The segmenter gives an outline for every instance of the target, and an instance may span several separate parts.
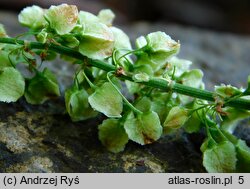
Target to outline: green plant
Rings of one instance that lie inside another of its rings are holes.
[[[0,102],[14,102],[23,96],[30,104],[41,104],[47,100],[60,96],[61,92],[55,75],[47,68],[41,70],[39,62],[55,59],[57,53],[63,59],[77,65],[76,73],[73,77],[72,87],[64,91],[65,105],[67,111],[73,121],[85,120],[94,117],[101,111],[107,118],[99,127],[99,139],[108,150],[115,153],[124,150],[126,143],[131,140],[142,145],[149,144],[157,140],[162,136],[173,133],[182,127],[187,133],[197,132],[204,128],[207,136],[201,147],[203,154],[203,164],[208,172],[250,172],[250,150],[244,141],[235,137],[232,133],[238,121],[250,116],[250,77],[248,77],[248,84],[246,89],[234,87],[230,85],[215,86],[214,92],[207,91],[202,80],[203,74],[201,70],[197,69],[190,70],[191,61],[180,59],[176,56],[180,48],[180,43],[175,41],[163,32],[155,32],[138,38],[133,49],[127,35],[119,28],[112,26],[114,15],[111,10],[103,10],[96,16],[88,12],[78,11],[76,6],[64,4],[57,6],[52,6],[46,10],[37,6],[27,7],[18,16],[19,22],[29,28],[28,32],[17,37],[13,38],[8,37],[2,25],[0,25]],[[24,78],[23,74],[16,68],[21,62],[34,76],[30,78]],[[129,100],[121,93],[125,87],[132,96]],[[31,35],[35,36],[36,41],[24,40],[20,39]]]

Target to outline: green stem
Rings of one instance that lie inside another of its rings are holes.
[[[87,82],[90,86],[92,89],[96,89],[96,87],[89,79],[83,70],[82,69],[82,73],[85,78]]]
[[[172,85],[167,81],[163,79],[157,78],[152,78],[147,82],[143,82],[145,85],[163,90],[164,91],[172,91],[180,94],[214,102],[215,100],[213,96],[213,92],[208,91],[187,86],[177,83],[176,83]],[[25,44],[28,48],[33,49],[46,49],[46,48],[51,51],[57,52],[57,53],[78,59],[83,60],[88,58],[77,51],[70,48],[58,45],[52,43],[48,45],[49,44],[45,44],[38,42],[29,42],[28,45],[23,40],[19,40],[14,38],[0,38],[0,43],[14,44],[19,45],[23,45]],[[229,106],[243,109],[250,110],[250,100],[245,99],[241,98],[238,98],[226,103],[226,106]],[[88,61],[90,65],[101,69],[108,72],[117,70],[115,66],[114,66],[99,60],[92,60],[88,59],[90,60]],[[122,79],[133,81],[132,77],[130,76],[121,76]]]

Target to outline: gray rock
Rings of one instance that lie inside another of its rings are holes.
[[[100,116],[95,119],[76,123],[72,122],[65,112],[63,99],[48,102],[39,106],[33,106],[28,104],[22,99],[16,103],[6,104],[0,102],[0,172],[204,172],[202,165],[201,153],[199,149],[201,143],[204,138],[202,134],[188,135],[181,131],[177,134],[164,137],[158,141],[151,145],[141,146],[131,142],[127,146],[124,152],[114,154],[107,151],[101,144],[98,139],[97,132],[97,126],[104,118]],[[138,23],[133,25],[123,27],[129,34],[133,40],[140,35],[159,30],[165,31],[175,39],[181,41],[182,46],[180,57],[192,60],[194,63],[193,67],[201,67],[205,74],[205,82],[210,90],[215,84],[226,83],[230,83],[239,86],[245,83],[246,78],[249,73],[248,61],[250,57],[248,53],[250,38],[226,34],[219,34],[214,32],[195,29],[172,25],[156,24]],[[60,65],[56,64],[45,64],[58,74],[61,86],[65,88],[71,81],[74,68],[60,61]],[[7,30],[14,34],[22,32],[24,30],[16,30],[16,15],[12,16],[7,20],[0,16],[0,21],[7,26]],[[0,13],[0,15],[11,15],[10,13]],[[246,137],[239,132],[239,136]]]
[[[73,123],[67,115],[37,111],[28,112],[25,108],[21,111],[16,107],[18,103],[12,104],[1,104],[0,119],[0,171],[3,172],[199,172],[204,170],[200,165],[200,153],[196,151],[194,145],[185,137],[171,136],[163,138],[154,144],[146,146],[140,146],[133,143],[129,144],[124,152],[116,154],[107,152],[98,140],[97,131],[97,125],[102,121],[101,117],[83,122]],[[13,113],[13,108],[18,110]]]

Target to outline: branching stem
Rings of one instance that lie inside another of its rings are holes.
[[[177,83],[170,85],[169,82],[163,79],[153,77],[147,82],[143,82],[143,85],[144,84],[151,87],[160,89],[164,91],[171,91],[184,95],[209,101],[215,102],[215,100],[212,92],[187,86]],[[21,45],[26,45],[27,48],[32,49],[47,49],[54,52],[81,60],[88,59],[87,57],[83,55],[77,51],[70,48],[51,43],[49,44],[45,44],[38,42],[24,42],[24,40],[20,40],[15,38],[4,38],[0,37],[0,43],[12,44]],[[250,100],[245,99],[241,98],[237,98],[226,103],[225,106],[229,106],[238,108],[243,109],[250,110]],[[98,68],[108,72],[117,70],[116,69],[116,67],[107,63],[103,61],[97,60],[90,60],[89,58],[89,61],[88,61],[90,65]],[[122,79],[133,81],[132,77],[128,75],[123,75],[119,77]]]

